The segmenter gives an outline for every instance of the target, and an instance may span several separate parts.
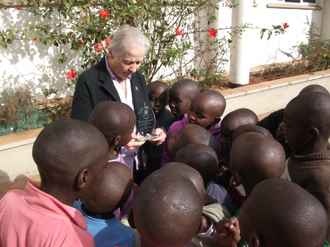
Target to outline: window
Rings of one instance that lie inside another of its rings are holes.
[[[313,4],[313,5],[317,3],[317,0],[277,0],[277,2],[290,3],[305,4]]]

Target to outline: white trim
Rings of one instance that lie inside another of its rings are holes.
[[[267,6],[267,8],[275,8],[292,9],[298,9],[315,10],[322,10],[322,7],[318,5],[307,5],[303,4],[281,3],[268,3]]]

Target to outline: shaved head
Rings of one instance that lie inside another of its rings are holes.
[[[178,151],[176,155],[176,161],[184,163],[195,169],[202,175],[204,182],[204,186],[207,187],[210,182],[216,177],[218,169],[218,160],[217,155],[211,147],[201,144],[192,143],[185,146]]]
[[[312,195],[298,185],[288,181],[280,179],[267,179],[256,185],[251,194],[247,199],[241,212],[239,218],[241,234],[244,239],[250,244],[255,243],[260,243],[252,246],[287,247],[324,247],[328,227],[326,211],[320,202]]]
[[[197,170],[190,166],[186,164],[178,162],[171,162],[162,167],[162,169],[173,169],[181,172],[187,176],[193,183],[200,194],[202,199],[204,198],[206,192],[205,192],[203,179],[201,175]]]
[[[125,165],[121,163],[117,162],[109,162],[104,171],[104,178],[103,182],[100,186],[92,196],[88,198],[83,200],[86,207],[92,212],[100,214],[105,213],[112,212],[119,208],[126,202],[131,192],[133,184],[133,175],[130,169]]]
[[[171,169],[159,169],[148,176],[141,184],[135,196],[133,206],[133,220],[137,230],[140,233],[142,246],[170,246],[180,247],[185,245],[198,233],[202,218],[202,200],[200,195],[195,186],[189,178],[181,172]]]
[[[273,139],[258,133],[245,133],[240,136],[234,141],[230,155],[230,169],[235,179],[242,183],[248,195],[255,185],[268,178],[279,178],[284,171],[286,158],[284,150],[280,143]]]

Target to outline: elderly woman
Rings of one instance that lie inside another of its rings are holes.
[[[145,54],[149,48],[150,44],[148,39],[139,29],[124,25],[117,30],[110,38],[110,46],[107,55],[103,57],[99,63],[88,69],[80,75],[75,89],[72,106],[72,118],[84,121],[88,121],[89,116],[92,110],[99,102],[108,100],[113,101],[119,101],[128,105],[137,113],[144,102],[149,106],[149,101],[146,86],[146,82],[144,77],[140,71],[138,71]],[[134,140],[141,138],[137,134],[136,128],[134,128],[132,139],[125,147],[121,149],[121,154],[129,168],[134,172],[135,181],[139,184],[145,176],[139,152],[139,147],[145,142],[138,142]],[[165,140],[166,134],[160,129],[156,129],[154,135],[160,136],[155,140],[149,140],[155,145],[159,145]]]

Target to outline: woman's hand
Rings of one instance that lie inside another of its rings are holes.
[[[130,151],[135,149],[141,146],[145,143],[145,141],[141,141],[141,142],[135,140],[143,138],[141,135],[136,135],[132,134],[132,138],[131,141],[124,146],[126,149],[130,150]]]
[[[156,128],[153,135],[156,136],[158,136],[158,138],[149,140],[152,144],[158,146],[160,145],[165,141],[166,135],[162,129],[161,128],[157,128],[157,130]]]

